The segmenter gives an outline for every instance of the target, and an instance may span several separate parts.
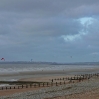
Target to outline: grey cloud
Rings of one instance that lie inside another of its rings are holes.
[[[68,0],[60,0],[62,1],[58,0],[57,1],[55,0],[8,0],[10,1],[6,0],[1,0],[0,3],[0,7],[1,11],[9,12],[24,13],[31,13],[35,16],[37,17],[38,15],[39,17],[46,16],[54,16],[64,14],[67,16],[71,17],[76,16],[76,17],[80,16],[84,16],[96,13],[96,12],[99,13],[97,9],[98,9],[99,1],[97,0],[74,0],[76,1]]]
[[[91,53],[99,52],[99,32],[98,34],[99,28],[98,30],[99,25],[98,14],[99,14],[98,9],[99,1],[97,0],[74,0],[76,1],[70,0],[0,0],[0,55],[3,56],[9,60],[28,60],[32,58],[34,59],[32,60],[43,61],[52,61],[63,62],[88,61],[92,61],[93,58],[90,56],[90,52]],[[85,23],[83,26],[78,20],[79,18],[88,17],[90,16],[97,20],[95,22],[95,19],[91,25],[87,25],[87,29]],[[76,39],[75,37],[75,40],[70,42],[66,42],[63,38],[60,37],[63,35],[72,35],[73,38],[75,35],[79,35],[82,32],[86,34],[87,35],[81,35],[81,39]],[[73,58],[71,59],[70,57],[72,54]]]
[[[89,17],[93,17],[95,14],[97,16],[99,14],[99,10],[97,9],[99,9],[99,5],[95,4],[97,5],[84,5],[76,7],[73,9],[69,9],[69,11],[66,11],[65,14],[66,16],[71,17],[78,18],[83,17],[87,17],[85,16]]]
[[[74,34],[78,34],[81,29],[82,29],[82,24],[81,26],[80,22],[71,20],[70,19],[66,20],[68,19],[55,18],[57,19],[51,18],[51,19],[49,18],[47,19],[25,19],[24,21],[24,19],[16,25],[17,29],[21,31],[22,32],[26,33],[28,35],[34,35],[38,36],[36,35],[43,36],[58,36],[65,35]]]

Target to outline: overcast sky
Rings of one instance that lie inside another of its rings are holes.
[[[93,62],[95,61],[99,61],[99,0],[0,0],[0,58],[4,57],[6,61],[29,61],[33,58],[33,61],[38,61],[57,62],[84,62],[89,61]]]

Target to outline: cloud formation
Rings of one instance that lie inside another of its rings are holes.
[[[8,0],[1,0],[0,3],[0,53],[1,57],[5,57],[8,61],[26,60],[27,61],[31,59],[31,58],[35,61],[46,61],[67,62],[72,62],[89,61],[93,61],[93,57],[94,55],[93,53],[98,53],[99,51],[99,32],[98,34],[99,28],[99,0],[74,0],[76,1],[68,0]],[[97,60],[99,59],[99,55],[97,54]],[[72,56],[72,58],[69,57]]]

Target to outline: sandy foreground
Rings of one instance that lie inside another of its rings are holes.
[[[73,83],[65,85],[56,86],[45,88],[43,87],[37,88],[17,89],[12,90],[0,91],[0,95],[4,95],[2,96],[8,95],[6,96],[10,95],[13,96],[11,95],[17,93],[26,92],[21,94],[16,94],[16,95],[10,98],[9,99],[99,99],[99,78],[98,78],[95,77],[91,79],[87,81],[88,80],[78,83]],[[24,95],[27,98],[23,98]],[[4,99],[8,99],[9,98],[2,98]],[[14,97],[18,97],[19,98],[14,98]],[[27,92],[30,91],[32,92]],[[41,91],[38,91],[39,90]],[[50,98],[47,98],[48,97]]]
[[[95,89],[97,90],[93,90],[89,92],[85,92],[77,94],[75,94],[64,96],[60,96],[52,98],[45,98],[48,99],[99,99],[99,89]]]
[[[0,90],[0,96],[4,96],[11,95],[16,93],[25,92],[29,91],[38,90],[42,88],[45,88],[46,86],[45,87],[41,86],[42,87],[37,88],[39,87],[27,88],[20,89],[22,88],[18,89],[10,89],[4,90]],[[35,77],[31,78],[33,77],[29,78],[23,78],[18,80],[21,81],[31,81],[44,82],[52,82],[52,79],[58,78],[56,79],[61,78],[65,77],[64,78],[66,77],[70,77],[74,75],[59,76],[55,76],[49,75],[51,76],[45,77],[41,76],[43,77],[39,77],[33,78]],[[57,82],[59,82],[58,80]]]
[[[49,87],[44,87],[28,88],[18,89],[14,89],[0,90],[0,96],[11,96],[15,94],[16,94],[15,97],[17,96],[17,93],[19,97],[22,97],[20,98],[15,98],[17,99],[23,99],[22,95],[23,96],[25,96],[26,98],[27,99],[99,99],[99,77],[93,77],[89,80],[87,80],[77,83],[77,82],[69,84],[57,86]],[[64,71],[62,72],[63,71],[51,72],[53,71],[46,72],[42,71],[40,77],[39,75],[35,77],[31,77],[27,78],[28,77],[24,77],[18,80],[21,81],[36,81],[41,82],[39,81],[47,82],[51,82],[52,79],[59,78],[71,77],[75,75],[71,74],[70,75]],[[89,71],[89,73],[93,70],[85,70],[84,73]],[[0,98],[1,99],[9,99],[7,98]],[[29,97],[30,98],[27,98],[28,96],[27,94],[29,94]],[[20,73],[23,75],[24,75],[24,73]],[[35,92],[39,94],[34,94]],[[19,93],[22,93],[20,96]],[[51,98],[46,98],[48,97],[46,96],[50,97]],[[34,74],[36,75],[36,71]],[[27,92],[31,91],[30,93]],[[82,70],[78,71],[79,72]],[[40,92],[45,92],[43,93]],[[14,98],[10,98],[13,99],[14,99]],[[73,71],[75,71],[74,69]],[[97,69],[96,71],[98,71]],[[44,97],[45,95],[46,97]],[[94,71],[95,73],[95,70]]]

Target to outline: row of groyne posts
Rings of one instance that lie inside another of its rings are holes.
[[[45,87],[58,86],[64,84],[75,83],[76,81],[76,83],[86,80],[88,80],[93,77],[99,77],[99,73],[94,73],[96,74],[90,74],[76,75],[73,77],[68,77],[64,78],[66,77],[61,78],[49,79],[51,81],[47,82],[39,82],[25,81],[0,81],[0,84],[9,84],[9,86],[4,86],[0,87],[0,90],[17,89],[30,88],[31,88],[35,87],[33,88],[40,87]]]

